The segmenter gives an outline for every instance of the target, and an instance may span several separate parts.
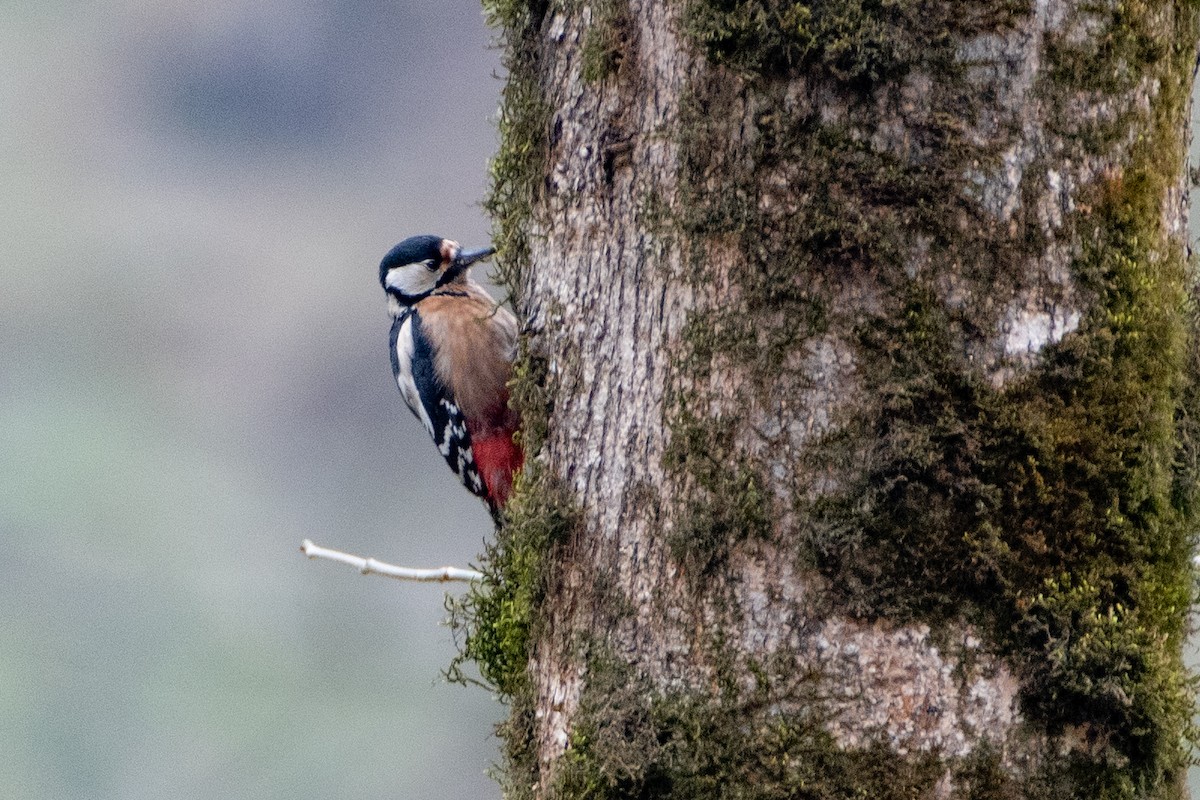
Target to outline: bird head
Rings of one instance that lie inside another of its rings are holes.
[[[437,289],[462,279],[471,265],[493,254],[493,247],[463,252],[457,242],[430,235],[420,235],[406,239],[392,248],[380,262],[380,282],[389,296],[402,306],[412,305]]]

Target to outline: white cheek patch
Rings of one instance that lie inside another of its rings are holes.
[[[430,270],[420,263],[416,263],[394,268],[388,271],[385,281],[386,287],[399,291],[402,295],[415,296],[434,290],[439,272]]]

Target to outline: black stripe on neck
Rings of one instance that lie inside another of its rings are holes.
[[[446,289],[441,287],[437,287],[421,294],[417,295],[408,295],[396,289],[389,287],[385,287],[388,294],[393,297],[403,306],[410,309],[415,306],[421,301],[429,297],[434,296],[467,297],[468,293],[463,291]]]

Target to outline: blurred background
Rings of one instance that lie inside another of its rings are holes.
[[[458,487],[392,384],[386,347],[389,324],[375,269],[384,251],[410,233],[437,233],[474,245],[486,243],[489,224],[479,208],[495,138],[499,61],[476,0],[441,4],[403,0],[155,0],[149,3],[44,1],[0,4],[0,635],[0,797],[39,800],[130,798],[495,798],[500,794],[485,772],[498,753],[490,731],[504,711],[484,690],[446,684],[440,674],[456,652],[444,620],[443,588],[360,577],[344,566],[305,560],[297,549],[302,538],[413,566],[467,565],[491,530],[484,507]]]
[[[479,208],[495,138],[499,59],[477,1],[341,0],[0,3],[0,655],[0,798],[488,798],[500,794],[485,772],[498,755],[491,728],[504,712],[485,690],[448,684],[440,677],[455,651],[443,608],[445,587],[392,582],[300,556],[302,538],[413,566],[467,565],[492,529],[483,505],[459,488],[392,383],[387,352],[389,321],[377,279],[378,260],[401,237],[426,232],[484,245],[490,224]]]

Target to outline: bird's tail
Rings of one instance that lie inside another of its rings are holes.
[[[494,435],[472,441],[472,451],[476,467],[486,485],[488,503],[496,509],[503,509],[507,502],[512,489],[513,477],[523,466],[524,456],[522,448],[515,442],[509,432],[498,433]]]

